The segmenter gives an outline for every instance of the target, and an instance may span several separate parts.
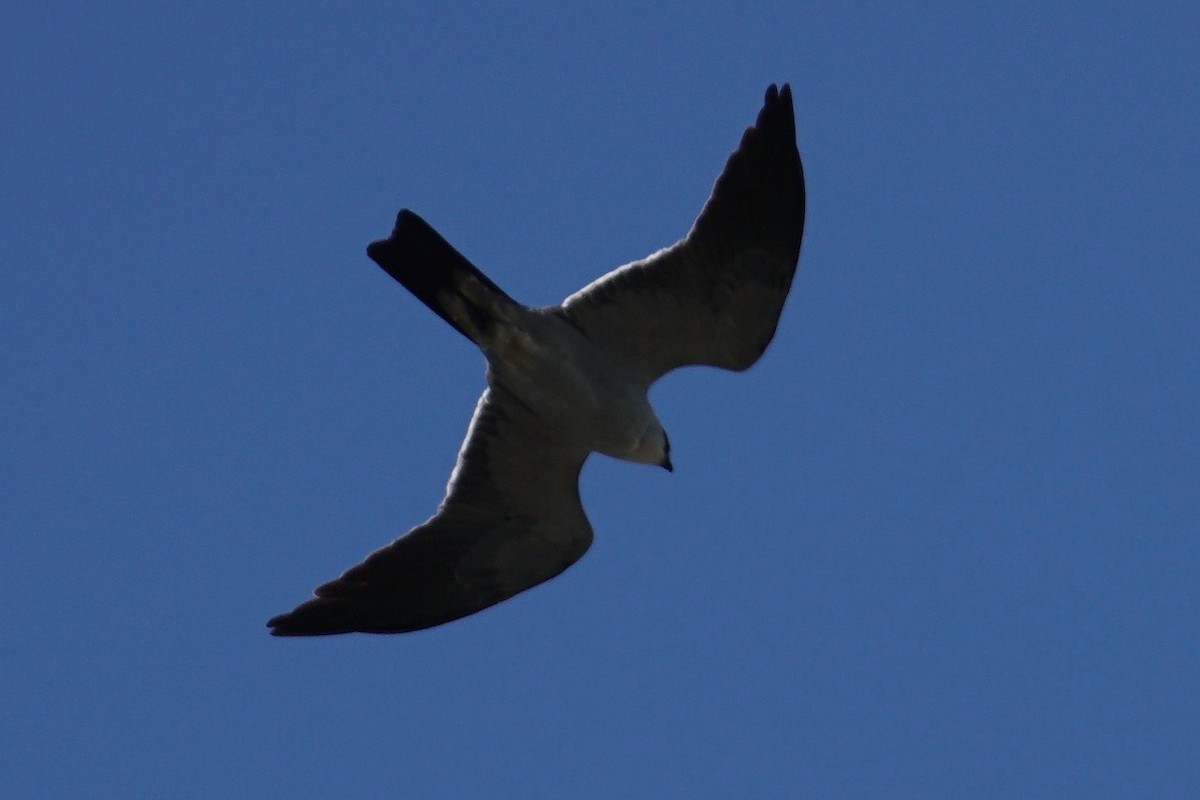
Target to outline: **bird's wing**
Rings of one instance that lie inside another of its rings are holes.
[[[481,396],[442,503],[433,517],[345,572],[342,576],[315,589],[316,597],[268,622],[274,635],[316,635],[351,632],[398,633],[431,627],[475,613],[559,574],[587,551],[593,536],[579,497],[578,477],[588,452],[558,440],[522,404],[502,389],[490,388]]]
[[[609,273],[566,299],[560,312],[595,341],[622,354],[634,369],[652,381],[676,366],[704,364],[742,371],[757,361],[772,338],[797,265],[804,223],[805,195],[802,166],[796,143],[794,114],[790,87],[785,84],[780,91],[772,84],[754,126],[747,129],[737,150],[731,155],[708,200],[686,238],[671,247]]]

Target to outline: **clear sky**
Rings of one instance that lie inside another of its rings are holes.
[[[476,3],[406,4],[6,4],[0,12],[0,527],[0,794],[7,798],[1200,797],[1200,54],[1196,3],[877,3],[680,5],[674,12],[623,2],[488,9]],[[365,244],[388,233],[399,207],[414,208],[511,294],[530,304],[552,304],[600,274],[681,238],[772,81],[792,83],[810,208],[800,269],[772,349],[745,375],[694,368],[669,375],[652,395],[672,442],[675,473],[593,457],[582,472],[582,493],[597,536],[592,551],[560,578],[467,620],[411,636],[273,640],[263,623],[434,511],[483,380],[482,356],[364,256]]]

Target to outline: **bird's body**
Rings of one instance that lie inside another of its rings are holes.
[[[508,331],[494,353],[491,346],[484,349],[488,360],[488,384],[505,389],[534,412],[550,431],[567,433],[590,451],[640,463],[661,464],[666,454],[657,441],[649,441],[650,449],[639,448],[645,433],[658,422],[647,396],[648,387],[610,355],[556,314],[535,311],[523,319],[523,325]]]
[[[796,267],[804,220],[803,174],[796,146],[790,89],[781,90],[771,86],[756,126],[748,129],[689,235],[672,247],[606,275],[552,308],[528,308],[513,300],[414,213],[401,210],[391,236],[368,247],[369,256],[434,311],[482,349],[488,361],[487,388],[479,402],[443,502],[433,517],[315,592],[318,596],[268,623],[275,635],[312,635],[351,632],[402,632],[431,627],[478,611],[557,575],[586,552],[593,534],[579,499],[578,474],[591,451],[636,463],[671,467],[668,438],[646,394],[654,381],[670,369],[693,363],[742,370],[755,363],[771,340]]]
[[[507,296],[414,212],[403,210],[389,239],[373,243],[367,252],[395,278],[411,288],[430,307],[481,348],[488,362],[487,384],[508,394],[533,413],[550,434],[578,443],[586,450],[641,463],[661,464],[666,452],[654,452],[657,441],[645,441],[646,430],[658,424],[647,395],[650,384],[628,365],[620,354],[590,339],[557,308],[529,308]],[[427,264],[412,254],[433,255]]]

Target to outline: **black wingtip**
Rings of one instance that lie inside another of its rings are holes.
[[[294,637],[324,635],[334,633],[347,632],[336,625],[336,620],[328,608],[324,608],[319,599],[314,597],[296,607],[292,611],[277,615],[266,623],[271,635],[277,637]]]
[[[287,618],[289,614],[282,614],[274,617],[267,621],[266,625],[270,630],[270,635],[278,637],[283,637],[297,635],[288,631]]]
[[[785,129],[783,135],[791,141],[795,141],[795,120],[793,103],[790,85],[785,82],[779,87],[775,84],[771,84],[766,91],[763,106],[756,120],[755,127],[761,129],[772,126],[771,119],[779,120],[775,125],[782,125]]]
[[[340,609],[324,607],[314,600],[310,600],[290,612],[273,617],[267,623],[271,636],[283,638],[325,636],[353,632],[359,629],[352,624],[345,624],[345,620],[340,619],[336,611]]]

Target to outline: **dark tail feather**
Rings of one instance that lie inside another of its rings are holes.
[[[516,303],[455,249],[417,214],[406,209],[399,212],[394,229],[389,238],[374,242],[367,247],[368,256],[432,310],[466,337],[475,341],[474,337],[455,316],[444,300],[448,296],[461,300],[461,308],[468,315],[476,330],[486,333],[495,323],[494,312],[465,295],[460,288],[466,278],[471,278],[495,295],[496,304]]]

